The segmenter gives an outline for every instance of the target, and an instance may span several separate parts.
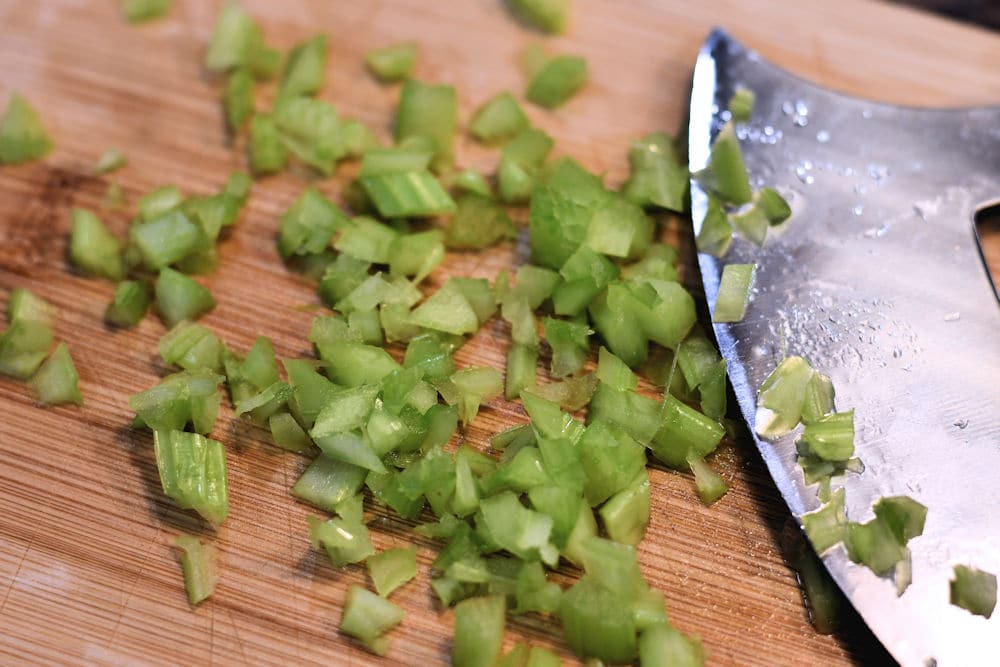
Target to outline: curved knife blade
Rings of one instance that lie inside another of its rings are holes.
[[[954,564],[968,564],[1000,575],[1000,306],[978,248],[974,219],[977,208],[1000,197],[1000,107],[954,110],[902,108],[845,96],[814,86],[768,63],[723,32],[714,31],[702,47],[695,67],[690,109],[689,154],[692,174],[707,165],[711,141],[726,119],[728,100],[737,87],[745,86],[757,94],[753,117],[737,130],[753,186],[771,185],[785,195],[794,210],[790,221],[770,231],[763,249],[737,237],[724,259],[698,254],[709,306],[713,311],[724,264],[757,263],[756,286],[744,321],[713,326],[743,414],[753,431],[757,389],[784,355],[802,355],[835,382],[838,409],[856,408],[857,452],[867,469],[835,480],[846,488],[848,519],[868,521],[874,501],[885,495],[907,495],[929,507],[924,533],[911,541],[913,584],[898,598],[892,582],[850,562],[840,545],[823,557],[828,569],[861,615],[895,658],[905,665],[972,665],[995,661],[1000,653],[1000,612],[988,620],[949,604],[949,582]],[[791,435],[771,443],[753,437],[782,495],[796,516],[817,508],[816,487],[805,486]],[[703,189],[692,179],[692,214],[697,234],[708,204]]]

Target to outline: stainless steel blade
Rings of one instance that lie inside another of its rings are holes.
[[[1000,611],[990,621],[949,604],[949,581],[955,564],[969,564],[1000,575],[1000,306],[978,249],[974,220],[977,208],[1000,197],[1000,107],[954,110],[902,108],[849,97],[817,87],[771,65],[718,30],[703,44],[695,67],[690,111],[689,152],[692,173],[707,166],[711,141],[725,119],[728,100],[739,85],[757,93],[752,120],[737,130],[753,186],[773,185],[788,198],[794,213],[786,224],[771,230],[763,249],[738,238],[722,260],[701,252],[699,262],[710,307],[714,309],[722,267],[729,263],[757,263],[756,287],[744,321],[714,327],[740,407],[753,430],[757,389],[784,355],[800,354],[835,381],[837,409],[856,408],[857,452],[867,468],[836,481],[846,487],[848,517],[854,521],[870,519],[872,504],[883,495],[908,495],[929,507],[924,534],[911,541],[913,584],[898,598],[892,582],[850,562],[839,545],[823,558],[831,574],[890,653],[904,665],[965,666],[1000,662]],[[773,442],[755,441],[782,495],[796,517],[819,506],[815,487],[806,487],[795,459],[794,435]],[[706,194],[692,180],[692,210],[696,234],[706,213]]]

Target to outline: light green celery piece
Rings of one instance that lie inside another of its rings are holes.
[[[455,212],[456,205],[453,199],[430,172],[425,170],[387,173],[360,178],[361,184],[381,215],[386,218],[419,217],[428,217]]]
[[[334,245],[336,250],[357,260],[379,264],[389,264],[391,259],[391,250],[393,242],[398,238],[399,232],[389,226],[371,218],[361,216],[354,218],[344,227],[343,232]],[[364,273],[367,278],[367,266]]]
[[[189,256],[210,248],[212,244],[202,227],[194,222],[182,210],[176,209],[167,212],[154,219],[144,223],[133,223],[130,232],[130,241],[138,251],[144,267],[152,271],[156,271],[177,263]]]
[[[44,361],[53,340],[53,332],[50,324],[27,319],[17,319],[6,329],[0,332],[0,375],[5,375],[19,379],[26,379],[35,373]]]
[[[672,667],[702,667],[705,663],[705,654],[700,639],[696,637],[687,637],[670,625],[665,623],[651,626],[641,633],[638,646],[640,667],[659,667],[668,665]]]
[[[526,667],[528,659],[530,655],[530,647],[523,642],[519,642],[507,653],[497,663],[496,667]]]
[[[312,449],[312,442],[307,433],[297,421],[293,415],[288,412],[278,412],[268,417],[268,427],[275,445],[287,451],[298,452],[305,452]]]
[[[129,397],[129,405],[136,413],[136,421],[152,430],[181,431],[189,422],[196,433],[208,434],[213,427],[221,400],[217,385],[225,378],[208,371],[200,370],[180,372],[166,377],[158,385]]]
[[[744,123],[749,121],[754,107],[756,97],[754,92],[747,88],[740,86],[734,92],[729,101],[729,110],[733,121],[739,123]]]
[[[881,497],[874,507],[875,518],[866,523],[848,523],[845,542],[848,556],[853,562],[866,565],[879,577],[894,571],[898,573],[900,564],[908,564],[910,556],[906,543],[922,533],[927,511],[926,507],[908,497],[903,496]],[[902,587],[897,579],[897,591],[900,595],[908,580],[904,581]]]
[[[712,342],[705,335],[700,327],[696,327],[682,342],[676,351],[677,365],[683,374],[685,382],[689,388],[697,388],[710,374],[720,359],[719,353]]]
[[[571,0],[511,0],[508,5],[517,17],[534,27],[547,33],[557,34],[565,31],[571,10]]]
[[[724,428],[717,422],[671,396],[666,395],[661,412],[661,426],[650,445],[653,455],[670,466],[680,469],[685,469],[689,458],[701,459],[715,450],[725,433]]]
[[[338,505],[357,493],[361,489],[368,474],[367,469],[330,458],[321,453],[306,469],[290,491],[291,495],[320,509],[330,512],[335,512]]]
[[[769,224],[766,214],[758,204],[751,204],[743,210],[730,214],[729,219],[733,227],[745,238],[758,246],[763,246],[767,236]]]
[[[157,309],[164,323],[171,328],[183,320],[194,320],[215,307],[216,303],[209,290],[189,277],[169,268],[164,268],[156,281],[154,290],[156,298]]]
[[[395,590],[413,579],[417,573],[416,550],[415,546],[389,549],[370,556],[366,561],[369,575],[378,594],[383,597],[387,597]]]
[[[156,188],[140,198],[138,202],[139,214],[143,221],[149,222],[162,217],[167,213],[180,206],[184,200],[183,194],[176,186],[169,185]]]
[[[651,491],[647,473],[643,470],[629,486],[616,493],[600,508],[599,513],[609,538],[617,542],[634,546],[642,540],[650,520]]]
[[[222,355],[224,348],[222,341],[208,328],[192,322],[182,321],[161,337],[158,346],[159,354],[167,364],[175,364],[186,370],[203,369],[218,372],[222,369]]]
[[[359,521],[350,520],[340,517],[326,521],[310,516],[308,520],[310,535],[314,548],[324,547],[334,567],[341,567],[348,564],[360,562],[364,560],[375,553],[367,527]]]
[[[445,259],[444,234],[441,230],[433,229],[410,234],[402,234],[393,239],[389,249],[389,258],[390,276],[395,277],[412,277],[413,284],[418,284]]]
[[[24,97],[13,91],[9,98],[7,108],[0,120],[0,164],[19,164],[39,159],[48,154],[52,147],[52,143],[37,114]]]
[[[786,357],[765,380],[758,392],[755,432],[762,437],[770,439],[777,438],[795,429],[801,418],[807,386],[813,376],[814,370],[804,358],[798,356]]]
[[[724,257],[732,243],[733,230],[722,204],[717,197],[709,194],[706,212],[701,228],[696,239],[698,250],[712,255],[716,257]]]
[[[234,133],[238,133],[245,123],[254,113],[254,101],[253,78],[249,70],[245,68],[239,68],[230,73],[227,77],[223,92],[223,109],[227,125],[230,131]]]
[[[337,161],[344,156],[345,150],[342,142],[340,121],[335,107],[328,103],[307,97],[279,98],[273,112],[274,122],[280,134],[280,138],[289,151],[305,164],[315,169],[325,176],[331,175]]]
[[[328,249],[335,232],[348,224],[347,216],[315,188],[311,187],[306,189],[281,217],[279,232],[278,247],[279,252],[284,259],[297,255],[318,254]]]
[[[506,599],[501,594],[482,597],[475,597],[459,602],[455,608],[454,641],[452,651],[452,666],[457,667],[494,667],[501,653],[506,613]]]
[[[995,575],[973,567],[959,564],[954,567],[954,578],[950,582],[950,603],[967,610],[973,614],[979,615],[989,619],[992,615],[996,605],[997,591],[997,580]]]
[[[745,315],[746,309],[750,299],[750,292],[752,288],[756,269],[756,264],[726,264],[723,269],[718,292],[715,309],[713,313],[713,322],[721,323],[741,321]]]
[[[123,167],[127,164],[127,158],[122,152],[115,148],[108,148],[100,157],[95,164],[94,169],[94,173],[99,175],[113,172]]]
[[[427,139],[435,155],[431,166],[436,172],[440,173],[450,168],[454,160],[454,144],[457,122],[457,93],[453,86],[426,84],[410,78],[403,86],[397,110],[395,128],[395,140],[399,144],[412,137],[419,136]]]
[[[175,537],[173,541],[173,546],[180,550],[180,560],[189,604],[194,607],[212,595],[218,582],[218,551],[214,544],[201,542],[196,536],[182,534]]]
[[[334,343],[317,345],[320,356],[325,363],[326,373],[334,382],[343,386],[350,387],[376,383],[399,368],[399,364],[381,347],[368,345],[358,342],[343,341]]]
[[[504,491],[498,494],[482,499],[477,521],[498,546],[509,551],[516,556],[524,560],[539,560],[553,567],[558,559],[558,549],[550,542],[553,520],[550,516],[525,508],[512,491]]]
[[[567,439],[574,443],[578,441],[585,431],[584,425],[559,409],[558,404],[527,392],[521,395],[525,410],[531,419],[533,428],[540,436],[551,439]]]
[[[396,148],[375,148],[368,151],[363,155],[359,176],[362,178],[391,173],[404,172],[423,171],[427,169],[433,156],[433,150],[421,148]]]
[[[537,366],[539,351],[537,345],[523,344],[513,342],[509,348],[506,361],[505,399],[514,400],[520,396],[522,392],[534,386],[537,378]]]
[[[538,72],[531,78],[525,94],[527,100],[545,108],[553,109],[565,103],[585,85],[588,75],[587,61],[583,57],[568,55],[561,55],[552,58],[546,62]]]
[[[560,605],[559,616],[567,644],[581,658],[595,658],[610,664],[632,663],[637,656],[638,650],[636,634],[637,630],[630,604],[634,599],[627,592],[610,588],[589,572],[563,593]],[[593,544],[593,539],[587,544]]]
[[[525,667],[561,667],[563,663],[557,654],[547,649],[535,646],[537,647],[531,647]]]
[[[805,426],[802,433],[802,442],[807,445],[811,454],[827,461],[841,462],[846,461],[854,455],[854,409],[845,412],[828,414]]]
[[[763,213],[771,225],[776,225],[780,224],[789,218],[792,214],[791,207],[781,194],[773,188],[765,187],[758,191],[755,195],[755,204]]]
[[[529,127],[530,122],[515,97],[510,93],[505,91],[498,94],[479,107],[474,113],[469,125],[469,130],[476,139],[488,144],[497,144],[512,138]]]
[[[585,477],[583,491],[588,504],[594,506],[604,503],[607,499],[628,488],[631,483],[638,478],[646,463],[645,449],[621,428],[602,421],[595,421],[589,424],[577,444],[577,449]]]
[[[694,475],[696,487],[700,498],[706,506],[712,505],[724,496],[729,488],[723,477],[709,467],[703,459],[688,458],[687,463]]]
[[[481,404],[499,396],[503,393],[503,377],[499,371],[491,367],[470,367],[454,373],[450,379],[459,391],[459,418],[463,424],[470,424],[477,414]]]
[[[847,522],[845,511],[845,492],[843,486],[832,493],[830,500],[813,512],[803,514],[801,518],[804,531],[817,554],[821,554],[845,539]]]
[[[476,313],[469,301],[463,293],[447,284],[438,290],[412,311],[410,321],[414,324],[423,328],[458,335],[474,333],[479,329],[480,324]]]
[[[571,377],[558,382],[552,382],[528,388],[524,390],[559,404],[561,408],[573,412],[580,410],[588,405],[596,388],[598,381],[594,373],[586,373],[575,377]]]
[[[59,314],[57,307],[25,288],[14,288],[10,294],[7,307],[7,319],[12,323],[19,320],[26,320],[50,326],[54,326]]]
[[[341,136],[346,157],[357,158],[361,157],[371,150],[379,148],[381,144],[377,136],[369,127],[358,120],[353,118],[344,120],[341,126]]]
[[[467,193],[458,198],[456,211],[449,221],[445,233],[445,243],[449,249],[484,249],[504,240],[517,239],[518,230],[504,209],[491,198],[479,194]]]
[[[689,178],[688,171],[679,161],[672,137],[662,132],[655,132],[633,142],[629,151],[630,176],[621,189],[625,198],[642,206],[654,206],[678,212],[685,210],[685,195],[687,191]]]
[[[829,377],[815,371],[806,386],[804,399],[801,414],[801,421],[807,425],[815,422],[834,411],[834,403],[835,393],[832,381]]]
[[[385,635],[403,620],[405,613],[403,609],[381,597],[354,584],[348,590],[340,625],[340,631],[345,634],[361,641],[370,651],[382,656],[387,652],[389,645]]]
[[[252,421],[263,425],[271,416],[284,407],[287,402],[293,395],[293,391],[290,386],[283,382],[275,382],[270,385],[237,401],[234,406],[234,412],[237,417],[248,414]]]
[[[78,388],[78,375],[65,342],[60,342],[50,358],[46,360],[28,382],[41,405],[58,405],[70,403],[77,405],[83,405],[84,400]]]
[[[250,67],[257,78],[268,78],[277,73],[281,63],[281,54],[266,47],[261,31],[253,20],[240,6],[236,0],[227,0],[218,17],[205,56],[205,67],[213,71],[226,71],[235,67],[244,66]]]
[[[654,223],[637,204],[617,194],[610,194],[594,212],[584,240],[585,245],[595,251],[609,256],[621,258],[636,258],[649,247],[653,239]]]
[[[95,214],[84,209],[77,208],[72,211],[72,228],[70,242],[70,257],[74,265],[84,273],[90,275],[117,281],[124,276],[124,266],[122,258],[122,242],[109,231]]]
[[[583,368],[589,349],[589,336],[593,333],[585,323],[546,317],[543,323],[543,327],[545,338],[552,350],[551,371],[552,376],[558,378],[576,374]]]
[[[411,74],[415,64],[418,53],[418,46],[412,42],[404,42],[369,51],[365,55],[365,64],[369,71],[380,81],[384,83],[393,83],[407,79]]]
[[[459,192],[472,193],[491,198],[496,197],[490,184],[480,172],[474,169],[468,168],[454,175],[451,181],[451,186]]]
[[[324,34],[319,34],[309,39],[296,45],[290,52],[278,91],[278,98],[283,99],[301,96],[310,96],[316,94],[322,85],[327,60],[328,36]]]
[[[341,390],[329,396],[323,408],[319,413],[310,434],[315,438],[340,433],[345,433],[361,427],[366,424],[379,392],[379,387],[374,385],[364,385]]]
[[[193,509],[216,528],[224,521],[228,513],[228,490],[225,451],[221,443],[198,434],[179,431],[155,430],[154,435],[154,451],[164,494],[173,499],[181,509]]]
[[[253,116],[250,128],[250,136],[248,144],[248,157],[251,171],[256,175],[264,175],[280,171],[285,167],[288,157],[288,150],[282,139],[273,115],[257,113]]]
[[[528,79],[533,78],[542,68],[549,59],[545,49],[540,42],[532,42],[520,52],[518,59],[518,63],[523,75]]]
[[[752,195],[748,176],[737,136],[731,123],[727,123],[717,135],[711,147],[710,162],[706,173],[702,175],[709,189],[723,201],[735,205],[742,205],[751,201]]]
[[[169,11],[171,4],[171,0],[123,0],[122,7],[123,12],[127,21],[132,24],[140,24],[158,19],[166,15]]]

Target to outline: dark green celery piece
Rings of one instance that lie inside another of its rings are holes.
[[[279,252],[284,259],[297,255],[317,254],[329,249],[334,232],[348,224],[347,216],[315,188],[309,187],[303,193],[281,217],[278,245]]]
[[[922,533],[927,511],[926,507],[908,497],[903,496],[881,497],[874,506],[875,518],[866,523],[848,523],[845,542],[848,556],[853,562],[866,565],[878,576],[886,575],[901,565],[908,566],[910,556],[907,542]],[[900,595],[904,587],[897,579],[897,590]]]
[[[245,68],[238,68],[227,76],[223,93],[222,103],[227,126],[232,133],[238,133],[246,122],[254,113],[254,99],[253,78],[249,70]]]
[[[707,253],[717,257],[722,257],[727,253],[732,241],[733,230],[722,204],[719,199],[708,193],[706,212],[697,235],[696,242],[699,251]]]
[[[558,404],[526,392],[521,396],[525,410],[532,421],[532,425],[539,436],[551,439],[567,439],[575,444],[581,437],[585,429],[583,425],[569,415],[561,411]]]
[[[503,378],[499,371],[490,367],[469,367],[455,373],[451,376],[450,381],[458,389],[459,397],[458,405],[460,421],[464,424],[469,424],[477,414],[481,404],[499,396],[503,391]]]
[[[266,47],[261,30],[235,0],[228,0],[219,15],[205,55],[205,67],[212,71],[226,71],[233,68],[243,66],[249,67],[258,78],[268,78],[277,73],[281,63],[281,54]]]
[[[646,463],[645,449],[620,427],[600,421],[595,421],[589,424],[577,444],[579,459],[585,475],[584,493],[589,506],[597,506],[624,489],[635,479],[644,468]]]
[[[500,594],[482,597],[476,597],[461,601],[455,607],[454,641],[452,651],[452,666],[457,667],[493,667],[501,654],[506,612],[506,598]]]
[[[225,451],[221,443],[198,434],[174,430],[154,430],[154,449],[163,491],[183,509],[193,509],[217,529],[225,519],[229,511]]]
[[[610,539],[624,544],[637,545],[644,535],[650,519],[650,486],[648,477],[644,468],[628,486],[611,496],[599,511],[605,529]]]
[[[288,149],[282,140],[278,127],[272,114],[257,113],[253,116],[250,127],[250,135],[248,145],[249,162],[251,171],[256,175],[264,175],[281,171],[286,165],[288,158]]]
[[[174,364],[186,370],[196,370],[201,369],[218,372],[222,369],[222,360],[223,344],[215,334],[205,326],[183,320],[161,337],[158,347],[159,354],[167,364]]]
[[[130,230],[130,239],[137,249],[146,268],[156,271],[175,263],[199,251],[205,250],[211,246],[211,240],[205,233],[204,229],[179,209],[173,209],[145,223],[133,224]]]
[[[729,488],[723,477],[710,468],[704,459],[688,458],[686,462],[694,475],[696,487],[700,498],[705,505],[712,505],[724,496]]]
[[[795,571],[804,600],[808,609],[810,621],[817,633],[827,635],[831,634],[836,630],[840,620],[840,612],[843,601],[843,595],[819,557],[807,547],[801,549],[792,566]]]
[[[26,320],[50,326],[54,325],[58,316],[58,309],[47,301],[25,288],[14,288],[10,294],[7,307],[7,319],[12,323],[19,320]]]
[[[140,24],[161,18],[167,14],[171,5],[171,0],[123,0],[122,7],[122,11],[127,21],[131,24]]]
[[[105,320],[112,325],[125,328],[135,327],[144,317],[152,300],[152,290],[146,281],[122,281],[116,287],[113,298],[105,313]]]
[[[449,281],[429,297],[412,312],[410,320],[413,324],[428,329],[456,335],[475,333],[479,328],[480,322],[476,312],[466,296],[457,288],[453,282]]]
[[[341,126],[341,136],[345,152],[345,157],[358,158],[370,151],[380,147],[380,141],[373,131],[366,125],[356,119],[345,119]]]
[[[554,140],[541,129],[528,127],[503,146],[497,177],[501,200],[509,204],[520,204],[528,201],[534,189],[539,171],[554,145]]]
[[[9,98],[7,108],[0,120],[0,164],[19,164],[39,159],[48,154],[52,147],[52,143],[35,111],[29,104],[26,99],[16,92],[12,92]]]
[[[656,667],[667,665],[674,667],[701,667],[705,661],[705,654],[700,639],[696,637],[687,637],[667,623],[660,623],[651,626],[642,631],[638,641],[639,663],[640,667]]]
[[[157,386],[129,397],[129,405],[136,413],[137,422],[153,430],[181,431],[189,422],[196,433],[207,434],[213,427],[221,400],[217,387],[224,378],[208,371],[186,371],[165,377]]]
[[[531,199],[529,231],[533,262],[558,270],[583,241],[595,207],[608,196],[600,179],[586,171],[570,158],[564,158],[549,165],[539,183],[532,192]]]
[[[589,336],[592,332],[586,324],[567,320],[563,320],[547,317],[544,321],[544,330],[545,338],[552,350],[551,373],[553,377],[564,377],[578,373],[583,368],[589,349]]]
[[[545,108],[552,109],[562,105],[574,95],[585,85],[588,75],[587,61],[583,57],[568,55],[561,55],[549,59],[530,80],[525,95],[527,100]]]
[[[395,123],[395,141],[400,143],[413,136],[426,137],[434,153],[432,168],[438,172],[446,171],[452,165],[454,158],[454,141],[457,123],[457,95],[454,86],[426,84],[411,78],[404,83],[400,96]]]
[[[992,615],[996,605],[997,591],[997,581],[995,575],[973,567],[959,564],[954,567],[954,578],[950,582],[950,603],[967,610],[973,614],[979,615],[989,619]]]
[[[813,512],[803,514],[801,518],[804,531],[809,539],[816,553],[821,554],[838,543],[844,541],[846,535],[847,525],[845,510],[845,492],[843,486],[832,493],[830,500]]]
[[[310,39],[296,45],[289,54],[278,92],[278,99],[284,99],[302,96],[310,96],[316,94],[322,85],[327,58],[328,36],[324,34],[318,34]]]
[[[517,228],[513,223],[502,206],[498,205],[493,199],[477,194],[467,193],[458,198],[455,213],[449,220],[445,235],[445,244],[452,249],[484,249],[506,239],[516,239],[518,232]]]
[[[382,216],[388,218],[417,217],[426,217],[455,212],[456,207],[455,203],[447,192],[429,171],[418,171],[396,172],[361,178],[362,186]]]
[[[339,251],[356,259],[379,264],[388,264],[391,258],[390,249],[394,240],[399,236],[399,232],[389,226],[367,217],[358,217],[353,219],[345,226],[342,234],[333,246]]]
[[[755,195],[755,204],[763,213],[771,226],[780,224],[789,218],[792,213],[790,206],[781,194],[773,188],[766,187],[759,190]]]
[[[755,432],[763,438],[777,438],[793,430],[800,421],[804,404],[806,389],[814,374],[814,370],[804,358],[793,355],[782,360],[760,387],[757,398],[758,407],[755,422]]]
[[[16,319],[0,335],[0,374],[20,379],[26,379],[36,372],[43,362],[53,341],[52,328],[47,323],[24,319]]]
[[[733,227],[744,237],[758,246],[763,246],[767,236],[769,225],[767,218],[763,210],[757,204],[753,204],[740,211],[730,214],[729,220]]]
[[[701,411],[708,417],[720,422],[724,420],[727,410],[727,361],[721,358],[713,367],[698,386]]]
[[[218,551],[214,544],[201,542],[196,536],[182,534],[175,537],[173,541],[173,546],[180,550],[180,560],[189,604],[193,607],[209,597],[214,593],[218,580]]]
[[[335,343],[318,345],[321,358],[326,362],[326,371],[331,380],[343,386],[354,387],[368,383],[376,383],[386,376],[399,368],[398,364],[386,351],[379,347],[346,341]]]
[[[353,584],[348,590],[340,625],[341,632],[362,642],[369,650],[378,655],[385,655],[389,647],[389,641],[385,635],[402,621],[406,612],[401,608],[383,598]]]
[[[282,411],[271,415],[268,419],[268,427],[275,445],[287,451],[298,452],[305,452],[311,450],[313,444],[307,433],[291,413]]]
[[[407,79],[410,75],[415,64],[418,53],[418,48],[416,44],[411,42],[405,42],[369,51],[365,55],[364,62],[369,71],[380,81],[384,83],[392,83]]]
[[[164,268],[160,272],[154,288],[158,312],[167,326],[172,327],[183,320],[194,320],[215,307],[216,303],[208,289],[200,285],[189,277],[169,268]]]
[[[729,101],[729,110],[733,121],[739,123],[744,123],[749,121],[754,107],[756,97],[754,92],[747,88],[741,86],[736,88]]]
[[[89,211],[77,208],[72,211],[72,229],[70,241],[70,257],[74,265],[84,273],[89,275],[106,278],[110,280],[120,280],[124,274],[124,267],[122,259],[122,242],[108,230],[96,215]]]
[[[413,579],[417,575],[416,546],[384,550],[369,557],[366,562],[369,575],[378,594],[383,597],[387,597],[395,590]]]
[[[820,418],[805,426],[802,432],[802,441],[808,448],[810,454],[826,461],[839,462],[847,461],[854,455],[854,409],[845,412],[829,414]]]
[[[60,342],[51,356],[41,366],[28,382],[41,405],[58,405],[70,403],[77,405],[83,405],[84,400],[78,388],[78,375],[65,342]]]
[[[724,429],[719,423],[688,406],[670,395],[664,399],[661,415],[661,426],[650,446],[655,457],[674,468],[687,469],[687,459],[692,458],[701,459],[714,451],[725,433]]]
[[[737,137],[732,124],[728,122],[717,135],[712,144],[709,165],[704,173],[698,175],[710,191],[725,202],[734,205],[741,205],[751,202],[752,194],[746,169]]]
[[[638,205],[615,193],[610,193],[594,211],[584,241],[585,245],[595,251],[607,255],[620,258],[636,258],[648,249],[653,240],[654,222]]]
[[[469,124],[469,130],[476,139],[485,143],[494,144],[510,139],[529,127],[529,120],[514,96],[505,91],[498,94],[480,106],[475,112]]]
[[[512,491],[504,491],[480,501],[480,509],[476,521],[478,529],[482,525],[497,546],[524,560],[539,560],[551,566],[555,565],[558,560],[558,549],[550,542],[553,523],[552,518],[524,507]]]
[[[445,259],[444,232],[435,229],[409,234],[402,234],[393,239],[389,249],[389,257],[390,275],[394,277],[412,277],[414,284],[418,284]]]
[[[629,153],[631,172],[629,179],[622,187],[622,193],[626,199],[642,206],[654,206],[678,212],[685,211],[685,197],[688,187],[689,177],[688,170],[679,161],[672,137],[662,132],[654,132],[632,143]]]
[[[363,486],[368,470],[364,468],[330,458],[321,454],[307,467],[290,492],[294,496],[320,509],[330,512],[335,512],[338,505],[358,492]]]
[[[547,33],[556,34],[564,32],[568,22],[571,6],[571,0],[510,0],[507,4],[516,16],[530,25]]]
[[[324,547],[334,567],[341,567],[347,564],[361,562],[374,553],[368,529],[361,521],[338,517],[325,522],[315,517],[308,517],[310,538],[315,548]]]
[[[345,152],[341,138],[340,121],[335,107],[329,103],[305,97],[279,99],[273,111],[274,122],[287,149],[305,164],[315,169],[325,176],[332,174],[336,161],[343,157]]]
[[[728,264],[724,266],[719,286],[715,308],[713,312],[713,323],[740,322],[744,317],[750,298],[750,292],[753,286],[756,264]]]

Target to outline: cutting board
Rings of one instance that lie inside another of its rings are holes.
[[[23,384],[0,378],[0,663],[143,665],[262,664],[446,665],[453,615],[436,607],[427,583],[434,543],[411,535],[409,525],[369,503],[374,542],[378,548],[417,543],[421,575],[392,598],[408,612],[385,659],[375,658],[336,632],[346,588],[367,582],[363,568],[335,569],[308,544],[305,518],[314,512],[286,492],[308,461],[270,446],[266,432],[237,420],[226,407],[212,434],[228,447],[232,514],[213,538],[221,549],[222,576],[216,595],[193,612],[187,604],[171,538],[181,531],[209,536],[193,515],[179,510],[160,492],[149,433],[129,429],[128,395],[153,385],[162,373],[154,349],[164,327],[152,316],[132,331],[110,331],[101,322],[113,285],[73,275],[64,262],[70,209],[76,205],[98,210],[112,229],[123,234],[136,197],[156,185],[171,183],[198,195],[218,189],[229,170],[243,166],[241,146],[227,141],[218,105],[220,85],[199,66],[220,2],[177,0],[168,19],[139,28],[124,24],[111,0],[0,1],[0,98],[18,89],[39,109],[57,147],[42,163],[0,169],[0,306],[15,286],[31,288],[61,308],[57,337],[67,341],[79,369],[86,406],[39,409]],[[531,120],[557,138],[557,152],[573,156],[617,186],[626,176],[628,139],[653,130],[676,131],[684,116],[690,72],[700,42],[712,25],[721,24],[765,56],[821,84],[864,96],[917,105],[966,105],[1000,101],[1000,37],[884,4],[855,2],[645,1],[576,0],[569,33],[544,40],[553,51],[581,53],[591,62],[591,82],[580,95],[555,113],[529,107]],[[700,634],[715,665],[880,664],[887,656],[854,616],[832,637],[811,630],[793,574],[782,560],[781,537],[789,517],[754,449],[740,440],[725,443],[715,461],[732,486],[728,495],[710,509],[699,505],[689,476],[654,467],[652,524],[638,554],[647,578],[666,595],[672,620],[682,631]],[[512,20],[499,2],[246,0],[270,42],[284,49],[319,30],[332,34],[324,97],[388,138],[397,89],[376,84],[359,63],[365,50],[409,38],[422,43],[416,77],[457,85],[461,119],[498,90],[523,90],[515,55],[538,36]],[[202,320],[237,350],[246,351],[258,335],[270,336],[280,357],[309,355],[306,337],[316,298],[312,284],[285,270],[274,248],[278,217],[312,178],[302,171],[259,181],[242,220],[221,243],[222,266],[205,280],[220,304]],[[525,240],[482,254],[454,254],[430,283],[458,274],[490,277],[526,257]],[[482,449],[490,432],[527,419],[518,405],[496,400],[456,439]],[[458,363],[502,366],[507,345],[505,324],[494,322],[458,353]],[[505,644],[525,640],[557,649],[573,664],[554,621],[530,615],[509,621]],[[690,234],[678,221],[666,220],[663,234],[682,246],[685,282],[697,291]],[[129,165],[111,177],[91,177],[93,161],[111,145],[128,153]],[[463,142],[458,151],[460,164],[492,171],[498,155]],[[110,182],[120,183],[131,204],[126,212],[99,208]],[[314,184],[338,201],[344,176]],[[565,584],[574,574],[569,569],[555,576]]]

